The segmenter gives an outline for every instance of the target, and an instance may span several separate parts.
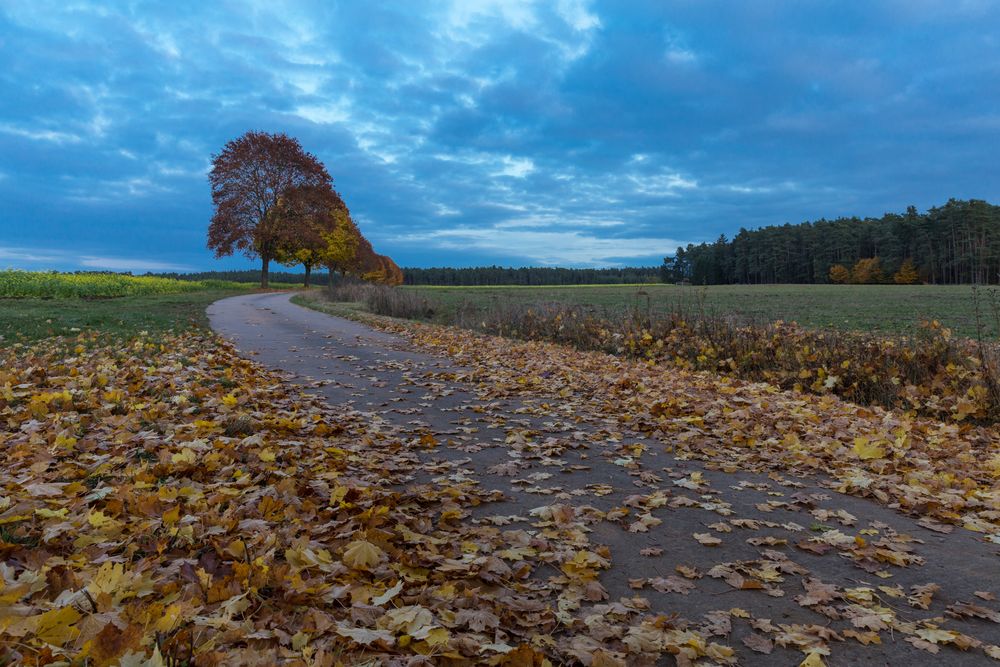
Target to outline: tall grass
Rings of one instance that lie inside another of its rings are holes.
[[[866,333],[808,329],[789,322],[756,322],[708,309],[702,301],[677,302],[668,308],[651,311],[648,296],[641,290],[620,308],[550,302],[531,303],[497,297],[485,309],[481,300],[467,302],[447,311],[437,311],[432,301],[411,292],[368,286],[345,286],[334,291],[333,298],[364,303],[372,313],[420,320],[445,315],[445,323],[492,334],[527,340],[544,340],[646,360],[664,367],[717,372],[755,381],[766,381],[781,388],[817,394],[832,394],[863,405],[879,405],[952,420],[1000,421],[1000,355],[996,344],[986,339],[978,341],[955,337],[937,321],[924,321],[913,336],[876,336]],[[1000,298],[992,294],[991,306],[1000,326]]]
[[[415,293],[386,286],[361,283],[344,282],[335,286],[329,290],[329,296],[334,301],[356,303],[362,303],[371,313],[392,317],[407,319],[428,319],[434,316],[435,308],[430,300]]]
[[[209,289],[244,289],[245,285],[219,280],[185,281],[168,278],[109,273],[69,273],[9,270],[0,272],[0,298],[105,298],[175,293]]]

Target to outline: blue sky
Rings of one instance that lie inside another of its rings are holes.
[[[112,2],[4,0],[0,19],[0,267],[135,270],[196,270],[252,266],[240,257],[216,261],[204,245],[211,204],[206,174],[211,154],[248,129],[288,132],[326,163],[354,217],[376,248],[405,266],[530,265],[597,266],[656,264],[679,244],[709,240],[745,227],[937,205],[952,197],[998,200],[1000,131],[1000,3],[980,0],[791,1],[667,0],[483,0],[372,2]]]

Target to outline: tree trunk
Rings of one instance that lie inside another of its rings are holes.
[[[334,286],[334,270],[332,266],[327,266],[328,274],[328,287],[332,290]]]
[[[305,288],[309,288],[310,284],[311,264],[304,264],[305,269],[304,286]]]
[[[261,289],[267,289],[269,285],[269,264],[270,258],[263,255],[262,260],[261,285],[260,284]]]

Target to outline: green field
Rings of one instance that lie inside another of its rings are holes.
[[[734,317],[756,323],[778,320],[793,321],[810,328],[853,330],[894,334],[914,332],[922,319],[936,319],[959,335],[975,337],[977,331],[974,292],[971,286],[889,285],[829,285],[687,286],[654,284],[622,286],[589,286],[419,287],[402,288],[426,297],[436,305],[435,321],[454,321],[456,313],[520,303],[534,304],[555,303],[580,305],[612,317],[636,306],[645,309],[647,302],[653,314],[678,308]],[[980,289],[980,311],[987,336],[997,337],[992,305],[997,301],[988,290]]]
[[[177,332],[196,327],[206,327],[208,323],[205,308],[214,301],[240,293],[234,290],[203,290],[189,292],[133,296],[110,299],[33,298],[17,299],[0,299],[0,347],[19,342],[29,342],[52,336],[73,336],[81,332],[96,331],[116,337],[127,338],[143,331],[155,334],[173,330]]]

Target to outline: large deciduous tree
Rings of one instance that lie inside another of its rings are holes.
[[[323,164],[311,154],[305,151],[297,140],[283,133],[273,134],[263,132],[249,131],[242,136],[227,143],[219,154],[212,156],[212,168],[209,174],[214,210],[208,233],[208,246],[219,258],[240,251],[252,259],[260,257],[262,263],[261,288],[267,288],[269,263],[287,249],[298,246],[303,233],[301,227],[308,219],[308,215],[300,214],[307,200],[321,192],[332,191],[332,179]]]
[[[311,272],[314,267],[322,264],[327,256],[327,236],[335,229],[335,220],[345,215],[349,220],[349,212],[341,197],[328,185],[295,188],[279,205],[283,209],[282,214],[289,222],[289,228],[294,230],[295,236],[282,243],[276,256],[277,261],[287,266],[293,266],[301,263],[305,269],[304,286],[309,288]]]

